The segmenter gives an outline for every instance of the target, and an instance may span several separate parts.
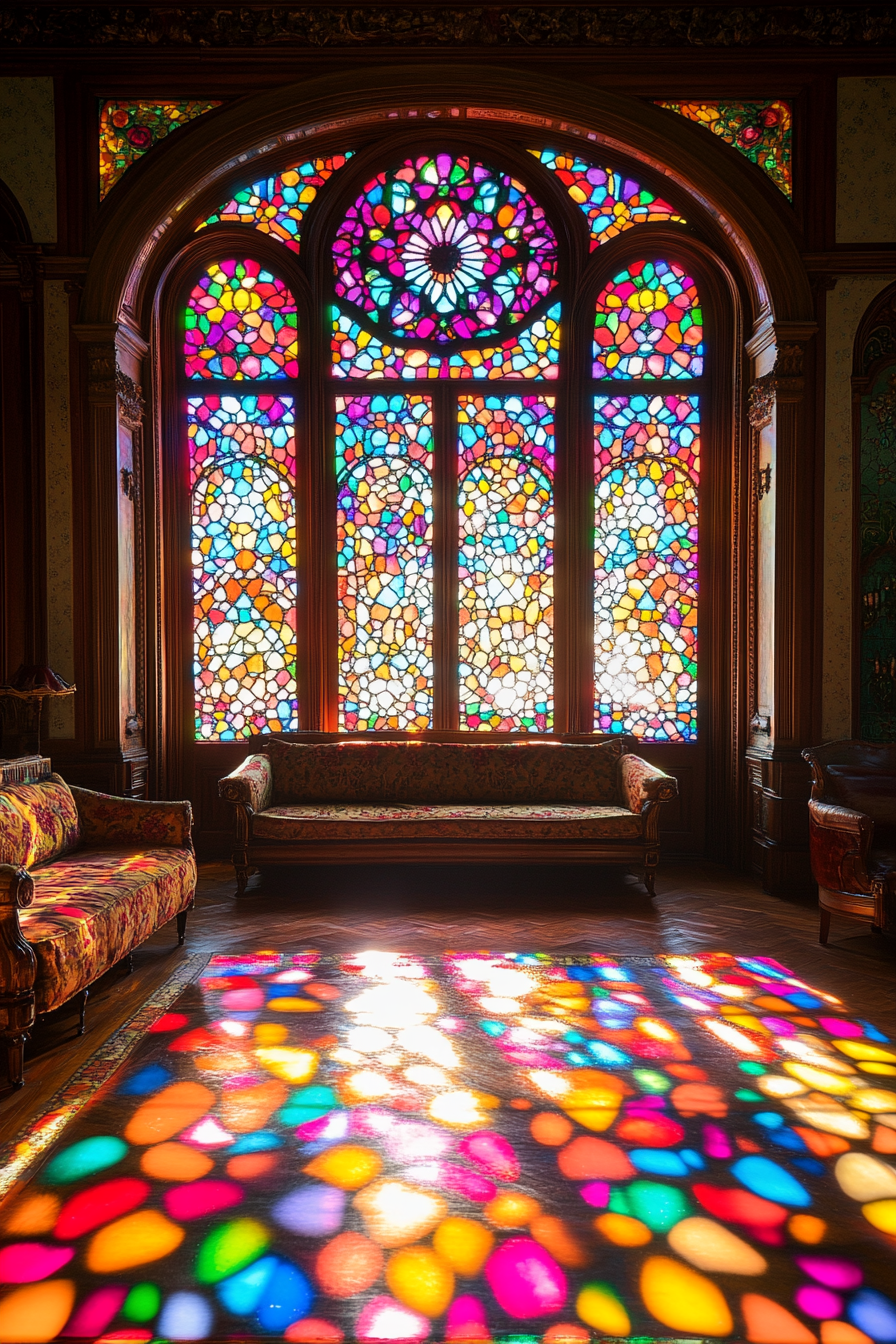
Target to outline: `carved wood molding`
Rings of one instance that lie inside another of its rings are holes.
[[[137,429],[142,425],[145,405],[141,387],[119,369],[116,368],[115,375],[116,390],[118,401],[121,422],[126,426],[132,429]]]
[[[248,4],[226,8],[210,7],[37,5],[7,7],[0,17],[0,42],[18,48],[151,48],[155,51],[180,48],[387,47],[644,47],[648,48],[873,47],[896,45],[896,14],[891,5],[682,5],[658,8],[652,5],[541,4],[514,6],[493,2],[480,5],[372,5],[280,6]]]
[[[755,430],[760,430],[771,422],[775,401],[775,374],[769,374],[756,380],[750,387],[748,391],[748,415],[750,426]]]
[[[112,402],[116,394],[116,366],[114,345],[109,343],[87,345],[88,396],[94,401]]]

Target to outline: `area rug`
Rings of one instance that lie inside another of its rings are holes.
[[[711,955],[620,958],[450,952],[439,958],[368,951],[342,960],[304,951],[213,958],[39,1157],[0,1208],[0,1343],[280,1339],[335,1344],[345,1341],[501,1341],[507,1344],[587,1344],[600,1339],[749,1341],[754,1344],[888,1344],[896,1337],[896,1054],[885,1034],[771,959]]]

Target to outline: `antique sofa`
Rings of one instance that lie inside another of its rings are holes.
[[[272,738],[219,783],[220,796],[235,805],[236,841],[233,857],[239,895],[244,891],[252,867],[272,864],[378,862],[626,862],[642,869],[651,894],[660,851],[659,816],[661,803],[677,796],[677,781],[626,750],[622,738],[590,742],[454,743],[376,741],[355,739],[304,744]]]
[[[153,803],[114,797],[67,786],[58,775],[47,773],[32,782],[0,786],[0,1034],[6,1047],[9,1078],[14,1087],[23,1084],[24,1043],[38,1013],[47,1013],[79,994],[82,1032],[89,985],[175,916],[179,942],[184,941],[187,912],[192,907],[196,882],[196,868],[191,837],[191,808],[188,802]]]
[[[826,743],[802,753],[813,769],[813,788],[809,803],[810,855],[814,879],[818,883],[820,914],[820,943],[827,944],[832,911],[867,923],[891,936],[896,936],[896,744],[866,742],[854,739]]]

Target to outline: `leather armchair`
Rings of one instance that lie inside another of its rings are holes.
[[[810,853],[813,875],[819,887],[820,942],[826,945],[832,912],[870,922],[875,929],[896,937],[896,743],[872,743],[854,739],[827,743],[802,752],[813,772],[812,796],[809,803]]]

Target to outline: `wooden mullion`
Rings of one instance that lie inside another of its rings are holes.
[[[458,728],[458,690],[457,681],[458,647],[457,574],[458,564],[457,483],[457,388],[446,383],[433,387],[434,435],[433,503],[434,525],[433,568],[434,572],[433,613],[434,704],[433,726],[436,731],[452,731]]]

